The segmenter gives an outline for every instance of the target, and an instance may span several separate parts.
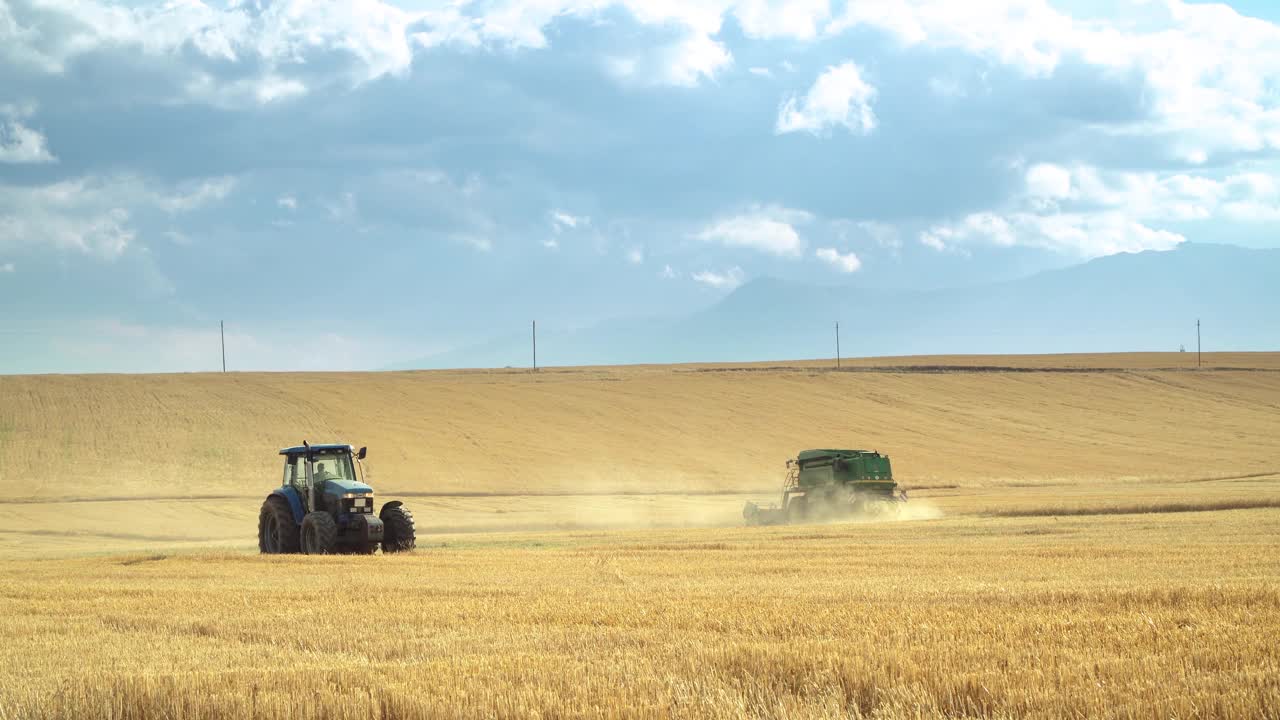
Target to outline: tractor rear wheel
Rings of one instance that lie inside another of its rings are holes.
[[[301,540],[302,552],[309,555],[324,554],[332,554],[336,548],[337,526],[332,516],[326,512],[320,511],[309,513],[304,517],[301,527]]]
[[[401,505],[396,505],[391,507],[384,507],[380,513],[380,517],[384,524],[384,533],[382,543],[383,553],[392,553],[411,550],[416,546],[415,522],[411,513]]]
[[[264,554],[291,554],[300,552],[299,528],[286,502],[278,497],[269,497],[261,507],[259,521],[259,542],[260,552]]]

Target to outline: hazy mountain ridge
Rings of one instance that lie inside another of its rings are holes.
[[[930,291],[873,289],[854,283],[846,285],[805,284],[763,277],[743,285],[709,308],[678,318],[617,321],[574,332],[539,331],[539,360],[542,365],[614,364],[660,362],[735,361],[834,356],[834,322],[841,322],[841,353],[851,356],[918,354],[1087,352],[1195,349],[1195,320],[1201,319],[1206,350],[1265,350],[1280,347],[1280,250],[1188,243],[1172,251],[1118,254],[1004,283]],[[401,368],[524,366],[532,361],[528,335],[507,337],[395,366]]]

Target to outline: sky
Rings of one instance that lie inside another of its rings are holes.
[[[1280,2],[892,0],[626,0],[268,2],[0,0],[0,372],[203,371],[220,367],[219,322],[225,322],[228,369],[370,369],[462,347],[527,327],[586,328],[621,318],[672,317],[710,306],[744,283],[763,277],[877,288],[942,288],[1005,280],[1121,252],[1170,250],[1187,241],[1280,247]]]

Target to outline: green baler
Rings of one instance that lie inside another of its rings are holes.
[[[814,449],[800,452],[796,458],[787,461],[787,472],[782,491],[782,503],[763,507],[747,502],[742,513],[748,525],[762,525],[804,522],[810,520],[824,520],[850,516],[873,516],[896,511],[900,504],[906,501],[906,491],[898,491],[893,476],[889,457],[876,451],[833,449]]]

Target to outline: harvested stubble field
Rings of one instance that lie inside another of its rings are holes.
[[[1280,395],[1280,355],[1205,356],[1220,371],[1175,370],[1185,355],[895,359],[890,369],[830,373],[808,364],[574,369],[551,372],[0,378],[0,479],[11,492],[0,542],[0,718],[437,717],[1236,717],[1280,717]],[[273,449],[305,437],[369,443],[380,494],[403,493],[420,520],[421,549],[405,557],[258,557],[252,538],[257,505],[278,474]],[[740,502],[776,492],[781,459],[803,446],[868,444],[893,454],[896,472],[912,492],[913,519],[780,528],[738,528]]]
[[[17,718],[434,717],[884,717],[1276,717],[1280,710],[1280,588],[1275,553],[1280,513],[1273,509],[1102,517],[973,519],[781,528],[477,536],[400,557],[265,558],[245,553],[128,555],[109,558],[0,563],[10,581],[3,590],[0,716]]]

